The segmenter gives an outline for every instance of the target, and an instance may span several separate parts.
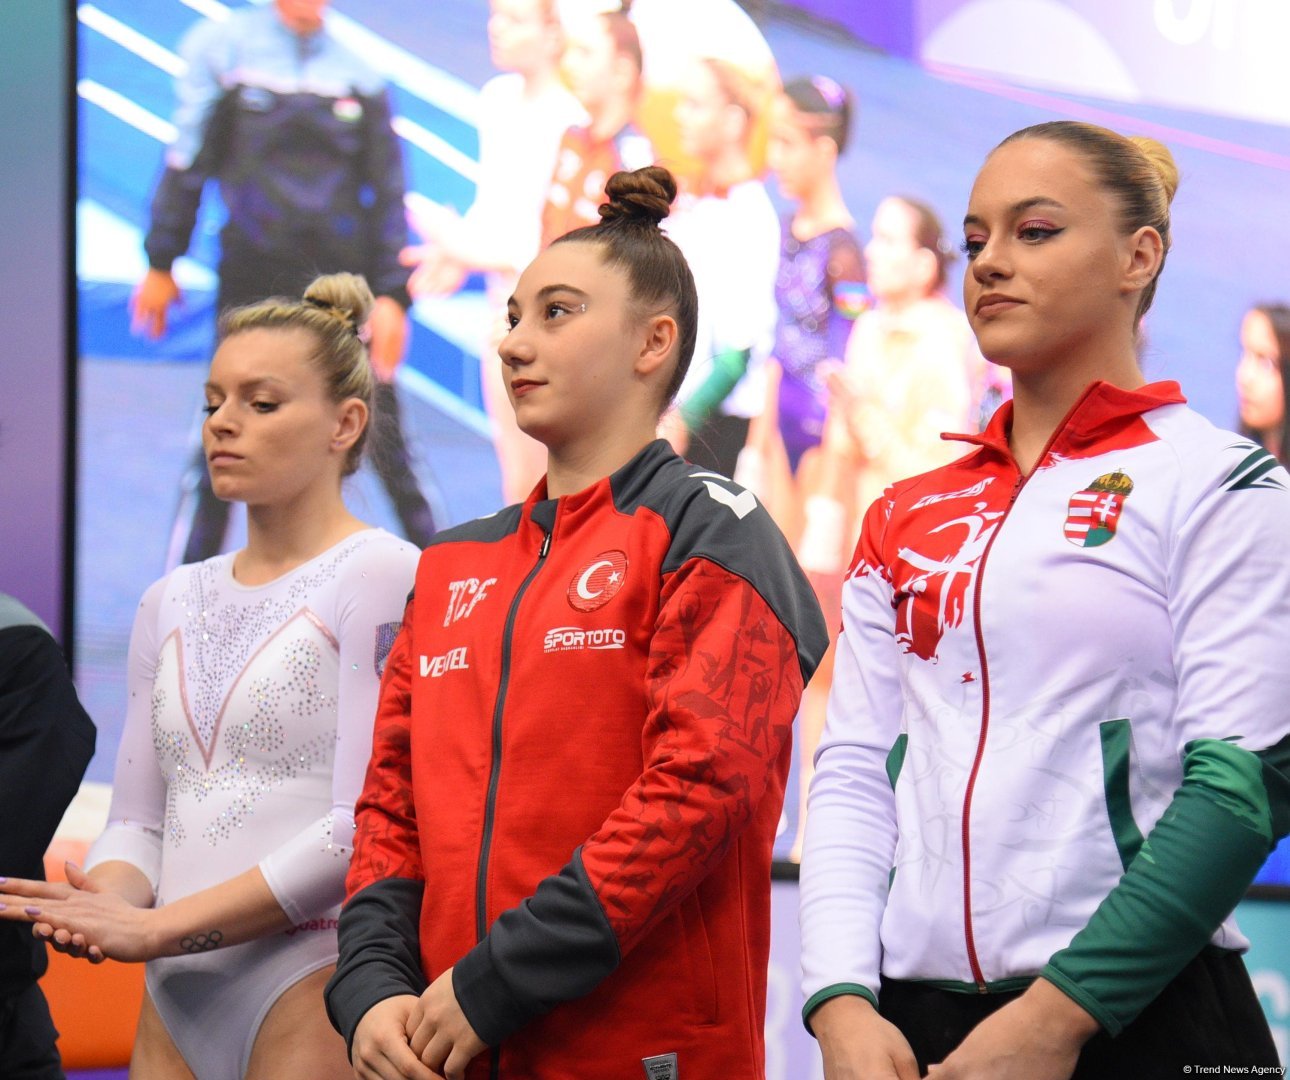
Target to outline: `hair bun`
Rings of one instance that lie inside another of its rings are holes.
[[[355,274],[342,272],[320,276],[312,281],[305,291],[302,299],[306,303],[327,311],[345,324],[356,334],[365,324],[374,305],[374,297],[364,277]]]
[[[1179,184],[1179,173],[1177,165],[1170,150],[1163,143],[1145,136],[1130,136],[1129,140],[1141,151],[1159,174],[1164,189],[1167,202],[1171,202]]]
[[[660,166],[654,165],[631,171],[621,171],[612,175],[606,183],[605,190],[608,201],[599,207],[602,226],[617,222],[649,224],[656,227],[669,213],[677,192],[676,180],[668,170]]]

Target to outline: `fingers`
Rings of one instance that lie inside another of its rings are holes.
[[[444,1080],[465,1080],[466,1070],[472,1058],[458,1043],[452,1049],[441,1069]]]
[[[63,899],[72,893],[72,886],[62,882],[50,882],[16,878],[0,879],[0,903],[9,898],[38,898]]]
[[[416,1012],[409,1019],[409,1026],[414,1020],[418,1020],[407,1040],[412,1054],[422,1061],[427,1061],[425,1052],[435,1033],[435,1025],[421,1014],[419,1020]]]
[[[363,1080],[437,1080],[443,1080],[438,1074],[434,1073],[412,1054],[406,1043],[399,1041],[383,1045],[360,1060],[355,1054],[355,1068],[358,1075]]]
[[[452,1037],[441,1030],[436,1031],[420,1056],[421,1061],[436,1073],[441,1075],[447,1080],[460,1080],[461,1073],[460,1068],[454,1073],[448,1071],[447,1063],[452,1059],[454,1048]]]
[[[424,1065],[410,1049],[402,1015],[397,1008],[388,1006],[383,1002],[374,1007],[362,1020],[355,1034],[352,1058],[355,1070],[360,1080],[442,1080]]]
[[[164,331],[165,316],[164,308],[159,310],[155,307],[144,302],[142,298],[136,296],[131,306],[131,333],[136,334],[142,334],[153,340],[159,338]]]
[[[427,244],[419,246],[408,246],[400,250],[398,257],[399,263],[404,266],[416,266],[429,256],[431,250]]]
[[[48,938],[49,944],[57,951],[75,958],[88,958],[88,944],[83,934],[73,933],[65,928],[58,928],[53,930],[52,937]]]
[[[88,960],[92,964],[101,964],[106,957],[97,945],[91,945],[83,934],[74,932],[62,927],[56,927],[46,922],[35,922],[32,928],[33,936],[44,941],[56,951],[75,958]]]
[[[26,898],[19,896],[1,896],[0,901],[0,918],[8,921],[29,922],[41,914],[40,908],[26,902]]]

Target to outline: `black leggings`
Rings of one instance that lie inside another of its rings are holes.
[[[8,1080],[65,1080],[56,1043],[58,1034],[52,1021],[46,1001],[38,985],[34,983],[24,990],[10,997],[0,996],[0,1076]]]
[[[1116,1038],[1101,1032],[1085,1045],[1072,1080],[1183,1080],[1185,1066],[1278,1066],[1279,1059],[1272,1035],[1240,955],[1208,949],[1193,960]],[[881,1014],[901,1030],[911,1044],[923,1075],[929,1064],[941,1062],[981,1020],[1019,996],[1022,991],[985,994],[955,992],[883,978],[879,998]]]

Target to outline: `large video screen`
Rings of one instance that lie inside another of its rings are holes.
[[[709,413],[691,448],[730,452],[765,434],[766,375],[777,317],[806,278],[776,281],[783,245],[814,239],[780,234],[798,201],[790,153],[795,136],[836,129],[844,100],[850,103],[849,133],[836,163],[839,195],[851,219],[794,273],[836,274],[833,309],[796,311],[800,324],[843,320],[843,333],[826,344],[832,392],[845,385],[849,332],[909,288],[958,345],[943,367],[966,388],[947,427],[977,424],[1008,387],[975,356],[959,306],[958,230],[974,173],[989,150],[1012,130],[1047,119],[1086,119],[1167,142],[1184,177],[1174,210],[1174,250],[1145,329],[1142,363],[1149,378],[1177,378],[1194,406],[1223,427],[1239,422],[1234,378],[1242,316],[1254,302],[1289,297],[1290,215],[1285,214],[1290,132],[1284,124],[1111,96],[1103,86],[1051,88],[926,61],[900,29],[904,50],[883,51],[858,38],[873,26],[837,27],[849,5],[809,4],[819,18],[782,6],[755,19],[732,0],[636,0],[624,28],[606,28],[605,4],[529,0],[395,0],[334,0],[324,13],[331,33],[387,86],[402,167],[400,247],[416,291],[407,348],[394,380],[408,476],[395,484],[368,465],[349,482],[346,497],[357,516],[416,540],[418,512],[444,527],[495,511],[533,480],[532,448],[515,441],[491,388],[508,274],[535,251],[545,229],[574,221],[603,164],[563,138],[567,128],[609,126],[619,161],[664,160],[683,178],[687,208],[677,207],[673,233],[698,270],[711,359],[728,346],[745,354],[734,388]],[[165,166],[203,153],[201,109],[266,110],[270,97],[303,85],[289,63],[225,100],[239,67],[254,68],[256,42],[207,71],[192,70],[194,28],[319,3],[283,0],[278,6],[217,0],[94,0],[78,6],[80,122],[77,273],[80,343],[78,537],[75,648],[81,692],[101,731],[90,784],[110,784],[124,711],[126,655],[133,614],[146,587],[194,550],[229,550],[240,543],[238,515],[204,532],[197,433],[221,276],[221,239],[233,214],[210,182],[190,231],[159,192]],[[162,226],[181,239],[164,329],[138,317],[139,288],[156,274]],[[914,431],[926,426],[926,400],[909,395],[881,406],[896,437],[912,444],[903,461],[921,461]],[[794,467],[819,434],[810,401],[775,431]],[[799,824],[800,763],[795,762],[777,854],[792,856]],[[324,120],[341,133],[363,117],[362,96],[338,90]],[[703,240],[704,217],[729,212],[739,224],[737,246]],[[1259,880],[1290,886],[1290,856],[1280,854]],[[815,547],[809,554],[827,576],[840,556]],[[513,167],[523,147],[539,189]],[[852,500],[894,478],[873,474]],[[911,5],[887,5],[904,27]],[[558,14],[564,26],[553,47],[549,24]],[[555,48],[549,72],[533,53]],[[941,34],[938,56],[959,57]],[[907,355],[895,348],[888,362],[897,371]],[[797,87],[787,112],[780,86]],[[806,529],[789,504],[788,528]],[[841,546],[849,526],[828,534]]]

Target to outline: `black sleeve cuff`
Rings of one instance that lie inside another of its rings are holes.
[[[420,963],[419,922],[424,882],[395,878],[378,881],[349,899],[339,919],[339,955],[337,968],[324,990],[327,1014],[334,1027],[345,1037],[348,1050],[352,1050],[353,1033],[366,1012],[381,1000],[403,994],[421,995],[427,984]]]
[[[583,867],[580,848],[560,873],[541,882],[533,896],[499,916],[487,936],[453,967],[453,988],[460,1007],[477,1035],[491,1047],[562,1002],[585,996],[618,967],[621,958],[618,942]]]

